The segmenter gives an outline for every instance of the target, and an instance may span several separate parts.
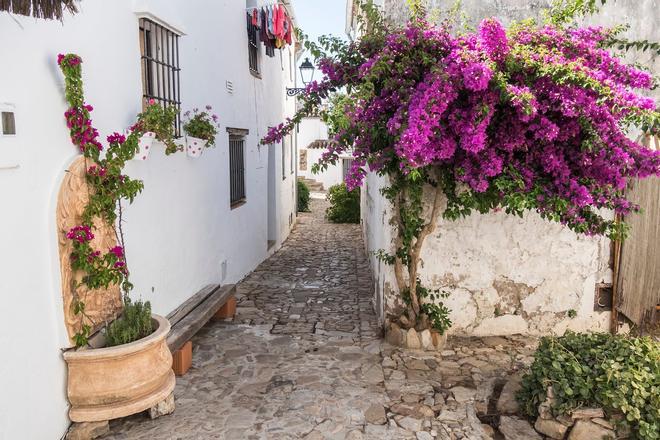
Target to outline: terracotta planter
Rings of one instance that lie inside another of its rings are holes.
[[[200,157],[203,151],[207,144],[207,140],[190,136],[186,136],[187,142],[186,152],[189,157],[197,158]]]
[[[152,334],[138,341],[120,346],[92,349],[67,351],[63,354],[68,367],[68,379],[67,392],[70,403],[69,418],[75,422],[88,422],[109,420],[138,413],[152,407],[169,396],[175,385],[175,378],[172,368],[172,356],[166,342],[166,338],[170,330],[170,325],[167,319],[157,315],[152,315],[156,329]]]

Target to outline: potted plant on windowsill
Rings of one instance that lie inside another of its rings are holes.
[[[173,138],[174,134],[174,120],[178,112],[176,108],[172,106],[162,106],[156,103],[155,99],[150,99],[145,109],[139,116],[138,124],[140,124],[144,132],[138,141],[138,150],[133,159],[136,160],[146,160],[155,142],[162,142],[166,147],[165,153],[169,155],[183,150],[182,146]]]
[[[75,54],[59,55],[58,63],[65,77],[65,93],[69,107],[65,114],[72,143],[78,147],[81,153],[67,169],[58,198],[57,217],[65,322],[73,347],[64,351],[63,357],[67,364],[67,394],[71,405],[69,416],[73,422],[89,422],[104,421],[141,412],[169,399],[175,384],[171,356],[166,339],[171,326],[166,318],[152,314],[150,302],[131,301],[129,294],[133,287],[129,279],[122,226],[122,200],[132,202],[144,187],[143,182],[123,174],[126,163],[141,153],[141,144],[157,141],[166,145],[167,154],[177,151],[173,137],[176,109],[150,102],[126,135],[114,133],[107,137],[107,146],[101,143],[98,132],[91,124],[92,107],[84,102],[81,65],[83,61]]]
[[[196,108],[191,111],[184,112],[185,121],[183,127],[186,134],[186,152],[189,157],[195,158],[200,157],[204,148],[215,146],[215,138],[219,129],[218,116],[212,113],[212,107],[208,104],[203,112]]]

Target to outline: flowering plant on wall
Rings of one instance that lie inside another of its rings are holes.
[[[420,1],[412,1],[412,17],[405,27],[394,27],[385,21],[370,2],[362,3],[359,18],[363,37],[354,43],[324,36],[318,44],[306,42],[326,78],[310,83],[302,99],[300,111],[291,119],[270,130],[261,143],[276,143],[306,116],[322,110],[322,104],[334,91],[345,90],[349,99],[341,99],[344,120],[316,170],[323,169],[352,148],[354,163],[347,180],[350,187],[360,186],[368,170],[388,176],[390,184],[382,193],[393,203],[397,236],[393,251],[381,250],[377,256],[394,267],[398,288],[407,306],[405,323],[420,328],[430,328],[448,312],[441,304],[429,300],[418,274],[420,255],[425,238],[434,232],[438,217],[453,220],[478,212],[497,210],[520,216],[530,209],[579,233],[620,238],[627,232],[621,216],[641,209],[628,200],[624,191],[629,180],[660,174],[660,154],[629,140],[627,131],[635,127],[657,133],[659,117],[654,101],[635,91],[654,87],[650,73],[625,63],[605,47],[617,31],[598,27],[579,28],[550,21],[541,25],[531,21],[515,23],[506,30],[497,19],[484,19],[475,32],[457,33],[448,19],[438,26],[427,21]],[[604,215],[603,209],[616,211],[617,217]]]
[[[65,116],[72,141],[90,163],[85,174],[89,190],[89,199],[81,217],[81,223],[67,232],[66,237],[72,242],[73,250],[70,257],[72,269],[83,272],[82,280],[72,287],[74,295],[73,312],[81,318],[81,330],[73,337],[77,347],[86,345],[92,327],[85,320],[85,304],[77,294],[78,287],[83,284],[90,289],[107,288],[111,285],[119,285],[123,292],[124,305],[149,311],[148,303],[144,309],[141,303],[131,303],[128,295],[133,287],[128,278],[129,274],[125,259],[123,232],[121,228],[122,200],[127,200],[132,203],[144,186],[142,181],[132,179],[123,172],[124,165],[137,153],[139,140],[145,133],[154,132],[156,138],[167,146],[167,152],[177,151],[172,134],[177,109],[164,108],[153,102],[149,102],[143,113],[139,114],[128,135],[113,133],[107,137],[107,150],[99,140],[99,132],[92,126],[91,114],[93,107],[85,103],[82,79],[82,59],[74,54],[63,55],[59,54],[58,64],[65,77],[65,96],[69,106]],[[101,220],[117,230],[118,246],[105,250],[94,249],[91,242],[94,238],[95,222]],[[115,337],[109,333],[110,341]]]
[[[215,114],[213,112],[212,106],[208,105],[201,112],[198,108],[194,108],[192,111],[187,111],[184,113],[185,121],[183,125],[183,128],[187,135],[206,141],[206,147],[211,147],[215,145],[215,138],[220,128],[219,121],[219,117]]]

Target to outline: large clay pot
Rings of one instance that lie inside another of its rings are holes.
[[[168,397],[175,387],[175,378],[172,368],[172,356],[165,340],[171,328],[168,319],[152,314],[156,329],[152,334],[140,340],[120,346],[80,350],[70,350],[63,354],[68,367],[68,383],[67,390],[70,403],[69,418],[75,422],[88,422],[109,420],[138,413],[154,406]]]

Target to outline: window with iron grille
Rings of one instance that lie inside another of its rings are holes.
[[[283,137],[281,143],[281,158],[282,176],[282,180],[286,179],[286,148],[287,150],[286,143],[287,137]]]
[[[229,155],[230,177],[230,205],[233,207],[242,203],[246,200],[245,179],[244,149],[245,145],[245,137],[241,135],[231,134],[229,136]]]
[[[295,168],[295,158],[296,156],[295,145],[293,141],[293,136],[289,134],[290,150],[290,174],[294,174]]]
[[[174,106],[180,110],[181,103],[180,98],[180,77],[179,56],[179,35],[167,28],[146,18],[140,18],[139,24],[143,91],[143,106],[152,99],[163,106]],[[178,114],[175,123],[175,136],[181,136],[181,122]]]
[[[259,52],[258,35],[258,31],[257,27],[252,24],[251,16],[248,12],[247,17],[248,48],[249,66],[250,72],[256,75],[260,75],[259,64]]]

